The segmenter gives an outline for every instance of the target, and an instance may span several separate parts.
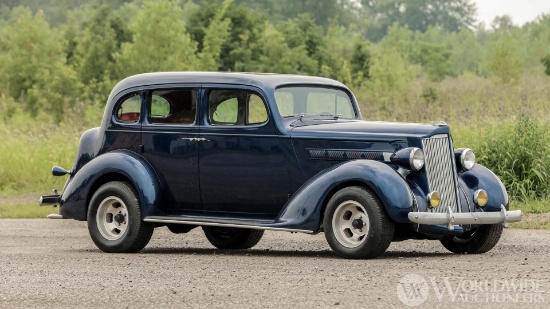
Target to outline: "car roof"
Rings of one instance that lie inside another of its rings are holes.
[[[131,76],[120,81],[113,89],[111,96],[115,95],[126,89],[154,85],[191,83],[196,84],[236,84],[254,86],[261,88],[274,88],[285,85],[299,84],[316,85],[325,85],[341,87],[347,87],[339,82],[331,79],[319,77],[297,75],[285,74],[261,73],[244,73],[222,72],[156,72],[154,73],[146,73]]]

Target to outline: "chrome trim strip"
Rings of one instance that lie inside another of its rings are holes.
[[[113,132],[130,133],[141,133],[143,132],[139,129],[135,130],[117,129],[107,129],[104,131],[109,132]]]
[[[248,137],[279,137],[279,135],[271,134],[249,134],[221,133],[211,133],[205,130],[204,127],[200,127],[202,131],[198,133],[198,135],[217,136],[229,136]],[[243,128],[249,128],[247,127],[240,127]]]
[[[215,226],[235,228],[245,228],[261,230],[285,231],[288,232],[300,232],[304,233],[313,234],[314,231],[295,229],[282,228],[270,227],[254,225],[238,224],[226,223],[208,222],[200,221],[182,220],[166,219],[155,217],[157,218],[150,218],[146,217],[143,221],[148,222],[161,223],[180,224],[184,224],[204,226]]]
[[[257,137],[270,138],[281,137],[280,135],[260,134],[244,134],[222,133],[217,133],[199,132],[197,127],[193,127],[194,131],[188,131],[192,128],[186,128],[181,131],[169,131],[151,130],[143,129],[142,134],[175,134],[184,135],[211,136],[215,136],[244,137]],[[140,132],[139,130],[135,132]],[[118,130],[116,131],[123,132]]]

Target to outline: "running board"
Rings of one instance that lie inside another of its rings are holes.
[[[313,234],[313,231],[296,229],[282,228],[270,226],[266,225],[274,222],[267,220],[254,220],[232,219],[205,218],[195,217],[188,217],[184,216],[180,217],[168,216],[148,216],[142,221],[148,222],[168,224],[178,224],[204,226],[215,226],[233,228],[244,228],[262,230],[287,231],[288,232],[299,232]]]

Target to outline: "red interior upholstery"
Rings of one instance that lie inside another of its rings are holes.
[[[134,121],[134,122],[139,120],[140,113],[138,112],[130,112],[128,113],[124,113],[119,115],[118,118],[119,120],[124,121]]]

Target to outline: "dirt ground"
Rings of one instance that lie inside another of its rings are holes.
[[[491,252],[481,255],[455,255],[448,252],[436,241],[408,241],[393,243],[385,254],[374,260],[345,260],[333,255],[322,234],[312,235],[281,232],[266,232],[261,242],[251,250],[231,251],[216,250],[207,241],[199,228],[187,234],[174,235],[165,228],[157,229],[150,243],[142,252],[135,254],[108,254],[100,252],[94,245],[88,235],[86,223],[68,220],[28,219],[0,219],[0,308],[267,308],[341,308],[440,307],[444,306],[471,308],[550,308],[550,231],[506,229],[500,242]]]

